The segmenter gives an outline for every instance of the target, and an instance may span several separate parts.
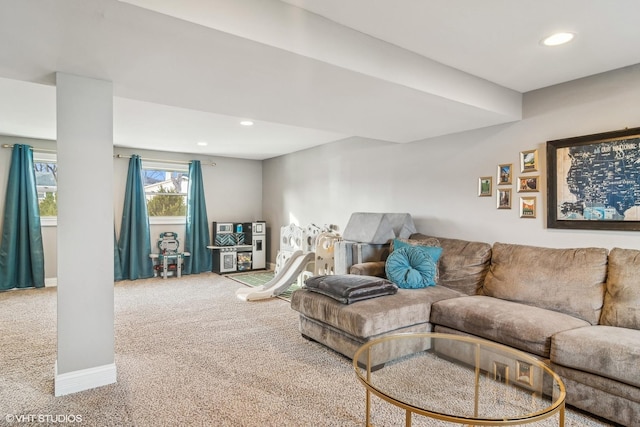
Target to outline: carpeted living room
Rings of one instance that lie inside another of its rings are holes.
[[[0,15],[0,91],[0,426],[355,426],[512,425],[597,427],[640,426],[640,74],[640,3],[636,0],[519,0],[422,0],[207,0],[1,0]]]
[[[252,303],[239,301],[234,293],[242,284],[211,272],[168,280],[158,278],[118,282],[115,286],[115,312],[117,383],[61,397],[54,397],[52,367],[56,358],[56,288],[20,290],[0,293],[5,331],[0,337],[2,351],[2,375],[0,379],[0,397],[6,417],[2,425],[170,426],[176,425],[203,426],[360,426],[364,423],[365,394],[354,373],[351,361],[323,346],[303,338],[297,329],[297,315],[286,300],[276,298]],[[372,423],[378,426],[395,426],[404,424],[404,411],[381,400],[372,401]],[[611,425],[603,421],[570,409],[566,415],[566,426],[595,427]],[[420,417],[414,417],[413,426],[452,425]],[[557,417],[530,425],[558,426]]]

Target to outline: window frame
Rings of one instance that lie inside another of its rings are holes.
[[[146,160],[142,159],[142,170],[157,170],[171,172],[184,172],[188,176],[189,164],[175,163]],[[149,223],[151,225],[182,225],[186,224],[186,214],[183,216],[154,216],[148,215]],[[185,204],[187,204],[188,192],[178,193],[179,194],[184,195],[185,200]],[[147,195],[145,191],[145,200]]]
[[[164,162],[148,161],[142,160],[142,169],[184,172],[188,175],[189,165]],[[150,225],[182,225],[186,224],[186,215],[184,216],[148,216]],[[33,156],[34,168],[36,163],[57,163],[57,153],[52,153],[38,152],[34,151]],[[40,216],[41,227],[57,227],[57,216]],[[185,198],[185,204],[189,195],[185,191],[183,194]],[[57,185],[55,193],[57,194]]]
[[[33,154],[34,172],[35,174],[35,163],[55,163],[57,166],[57,154],[37,151],[34,150]],[[57,216],[42,216],[41,214],[40,219],[41,227],[53,227],[57,226]],[[57,184],[55,192],[57,196]],[[37,181],[36,183],[36,192],[37,190]]]

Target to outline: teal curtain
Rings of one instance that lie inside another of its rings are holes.
[[[27,145],[15,144],[13,148],[11,163],[8,177],[2,229],[2,240],[0,244],[0,290],[6,290],[16,288],[44,287],[44,257],[39,208],[32,149]]]
[[[185,274],[195,274],[203,272],[210,272],[212,269],[212,254],[210,250],[206,248],[210,244],[209,229],[209,224],[207,216],[200,161],[194,161],[190,162],[189,171],[189,180],[187,198],[187,209],[185,243],[185,251],[190,253],[190,256],[185,258]]]
[[[142,163],[139,156],[133,155],[130,160],[127,179],[123,212],[118,247],[120,254],[120,260],[122,279],[134,280],[153,276],[153,265],[149,255],[151,251],[149,221],[143,183],[142,168]]]
[[[116,237],[115,226],[114,227],[114,280],[119,281],[123,280],[122,268],[121,263],[120,256],[120,252],[118,244]]]

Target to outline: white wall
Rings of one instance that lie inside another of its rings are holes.
[[[279,227],[297,221],[300,225],[315,224],[336,224],[343,230],[352,212],[411,212],[419,231],[440,236],[483,241],[491,243],[498,241],[554,247],[588,246],[640,248],[640,232],[571,230],[546,229],[546,141],[640,126],[640,64],[634,66],[528,93],[524,97],[524,118],[519,122],[404,144],[395,144],[358,138],[354,138],[263,161],[263,210],[275,236],[279,236]],[[525,193],[537,196],[538,214],[536,219],[519,218],[519,194],[513,185],[513,209],[500,211],[496,207],[495,183],[498,164],[513,163],[516,180],[519,175],[519,152],[537,148],[540,162],[541,193]],[[494,176],[494,195],[490,197],[477,197],[479,176]],[[271,262],[275,259],[279,241],[271,238]]]
[[[114,154],[137,154],[145,158],[169,160],[190,160],[195,159],[203,161],[202,170],[209,221],[222,221],[245,222],[262,219],[262,161],[217,157],[199,156],[187,154],[120,148],[114,148]],[[128,166],[128,158],[114,158],[113,163],[114,194],[113,199],[115,226],[119,233]],[[48,282],[57,277],[57,227],[42,227],[45,258],[45,276]],[[6,186],[11,158],[11,149],[0,148],[0,216],[4,211]],[[55,141],[42,140],[0,135],[0,144],[27,144],[37,148],[56,149]],[[185,225],[151,225],[152,250],[157,250],[156,240],[160,233],[166,231],[176,231],[183,245]],[[217,165],[213,167],[203,165],[208,161],[214,161]],[[2,226],[0,220],[0,232]]]

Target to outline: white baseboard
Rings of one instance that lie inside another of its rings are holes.
[[[117,375],[115,363],[62,374],[58,374],[57,363],[56,360],[55,371],[55,396],[61,396],[78,392],[114,383],[117,381]]]
[[[52,277],[54,278],[45,278],[45,287],[53,287],[57,286],[57,277]]]

